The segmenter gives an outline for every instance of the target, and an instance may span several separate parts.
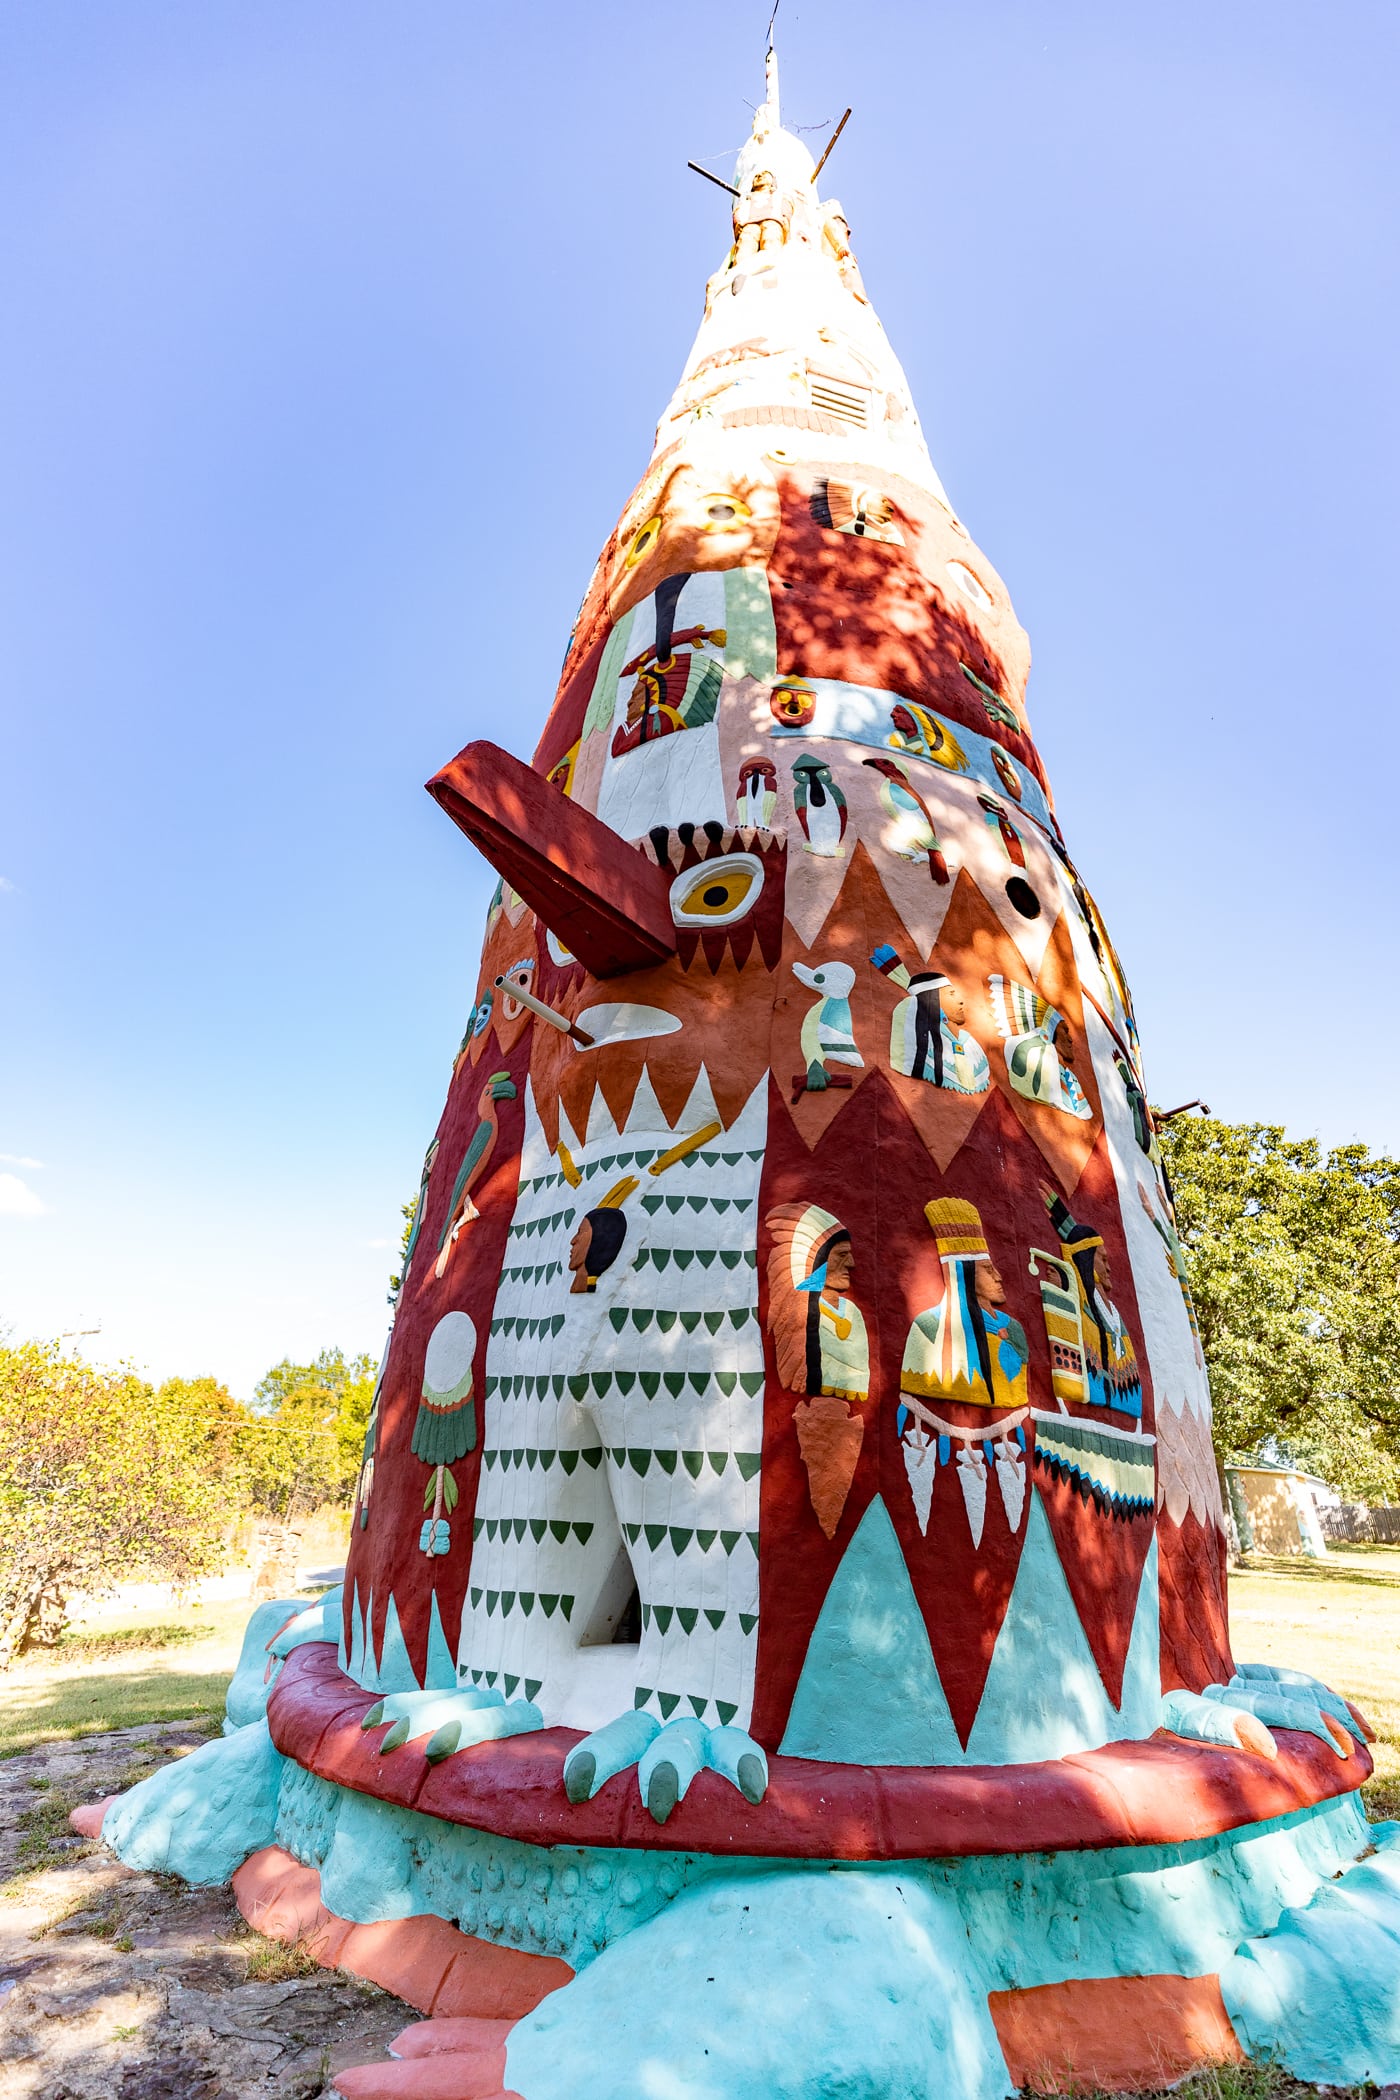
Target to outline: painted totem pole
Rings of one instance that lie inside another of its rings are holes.
[[[420,1201],[380,1391],[345,1594],[350,1674],[372,1682],[394,1663],[586,1732],[568,1782],[577,1791],[645,1758],[658,1805],[681,1797],[695,1770],[779,1752],[913,1766],[1024,1762],[1152,1733],[1162,1692],[1228,1680],[1221,1515],[1205,1385],[1123,970],[1060,833],[1023,700],[1029,653],[1002,584],[952,511],[930,462],[904,376],[855,271],[845,219],[767,103],[739,165],[734,240],[645,475],[596,568],[532,768],[471,745],[430,787],[499,871],[473,1009]],[[901,1660],[896,1677],[863,1645],[874,1595]]]
[[[1061,832],[1026,712],[1027,639],[934,473],[904,376],[864,290],[840,204],[820,198],[806,147],[780,128],[775,68],[736,169],[733,239],[646,471],[595,569],[532,766],[473,743],[428,785],[497,872],[473,1008],[425,1169],[364,1458],[343,1598],[278,1633],[266,1738],[272,1805],[257,1840],[320,1874],[319,1898],[343,1919],[448,1918],[462,1946],[533,1965],[483,2095],[819,2094],[834,2059],[848,2094],[1003,2093],[1052,2067],[1122,2085],[1217,2055],[1277,2049],[1306,2076],[1397,2076],[1396,2016],[1343,2014],[1315,1895],[1371,1841],[1355,1790],[1370,1768],[1359,1717],[1313,1680],[1232,1664],[1206,1379],[1123,968]],[[1378,1916],[1398,1875],[1386,1846],[1344,1882]],[[108,1816],[107,1836],[140,1858],[152,1820],[134,1792]],[[1390,1922],[1357,1958],[1400,1982]]]

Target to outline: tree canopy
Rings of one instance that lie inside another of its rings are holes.
[[[1313,1469],[1349,1498],[1377,1502],[1400,1500],[1400,1163],[1353,1143],[1324,1154],[1315,1139],[1290,1139],[1279,1126],[1180,1117],[1161,1127],[1161,1144],[1172,1180],[1178,1231],[1189,1257],[1192,1291],[1211,1383],[1217,1452],[1226,1460],[1269,1455]]]
[[[220,1563],[228,1504],[227,1480],[215,1459],[223,1426],[212,1380],[154,1389],[128,1371],[95,1369],[49,1345],[0,1346],[0,1668],[37,1638],[54,1637],[64,1621],[69,1594],[152,1573],[179,1583],[190,1582]]]
[[[286,1522],[326,1502],[350,1499],[362,1454],[376,1375],[375,1361],[366,1353],[348,1359],[340,1349],[322,1351],[312,1363],[296,1364],[286,1359],[271,1369],[255,1388],[253,1406],[242,1433],[249,1498],[254,1506]]]
[[[183,1585],[223,1564],[239,1518],[251,1512],[288,1525],[326,1504],[349,1503],[360,1460],[376,1374],[372,1358],[327,1349],[308,1364],[279,1363],[259,1383],[252,1408],[243,1406],[213,1377],[168,1380],[155,1388],[128,1369],[98,1369],[50,1344],[0,1345],[0,1669],[31,1646],[55,1641],[66,1621],[69,1598],[81,1591],[98,1592],[126,1579],[161,1578]]]

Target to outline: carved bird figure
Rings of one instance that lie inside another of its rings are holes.
[[[507,1071],[492,1074],[484,1086],[478,1100],[479,1121],[458,1170],[440,1239],[435,1274],[440,1278],[445,1272],[461,1230],[479,1215],[470,1193],[484,1175],[498,1137],[497,1102],[516,1098],[516,1088]]]
[[[950,875],[930,813],[901,768],[892,760],[873,758],[862,762],[880,776],[879,796],[882,805],[899,827],[892,848],[903,857],[913,861],[926,858],[934,884],[941,886],[949,884]]]

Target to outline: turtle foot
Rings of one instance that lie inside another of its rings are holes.
[[[366,1711],[361,1724],[366,1731],[387,1721],[389,1725],[379,1745],[381,1755],[390,1754],[407,1743],[426,1739],[424,1754],[430,1763],[438,1763],[450,1755],[480,1743],[540,1729],[544,1722],[539,1708],[529,1701],[506,1702],[501,1692],[465,1689],[451,1692],[415,1691],[387,1695]]]
[[[576,1804],[592,1798],[607,1781],[623,1770],[636,1766],[641,1797],[654,1821],[664,1825],[700,1770],[713,1770],[735,1787],[751,1804],[762,1801],[768,1784],[767,1755],[747,1732],[733,1726],[709,1728],[696,1719],[679,1720],[663,1725],[646,1712],[635,1711],[622,1715],[589,1735],[570,1752],[563,1769],[567,1797]]]

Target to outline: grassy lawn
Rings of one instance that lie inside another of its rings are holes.
[[[170,1609],[133,1615],[109,1626],[67,1637],[54,1652],[21,1661],[0,1678],[0,1759],[45,1743],[160,1721],[222,1715],[226,1688],[236,1662],[250,1606],[246,1599],[228,1603],[190,1608],[176,1624]]]
[[[1232,1576],[1230,1588],[1231,1643],[1237,1660],[1286,1664],[1312,1673],[1355,1702],[1378,1732],[1375,1775],[1364,1791],[1372,1817],[1400,1817],[1400,1547],[1351,1545],[1334,1549],[1326,1561],[1248,1556]]]

